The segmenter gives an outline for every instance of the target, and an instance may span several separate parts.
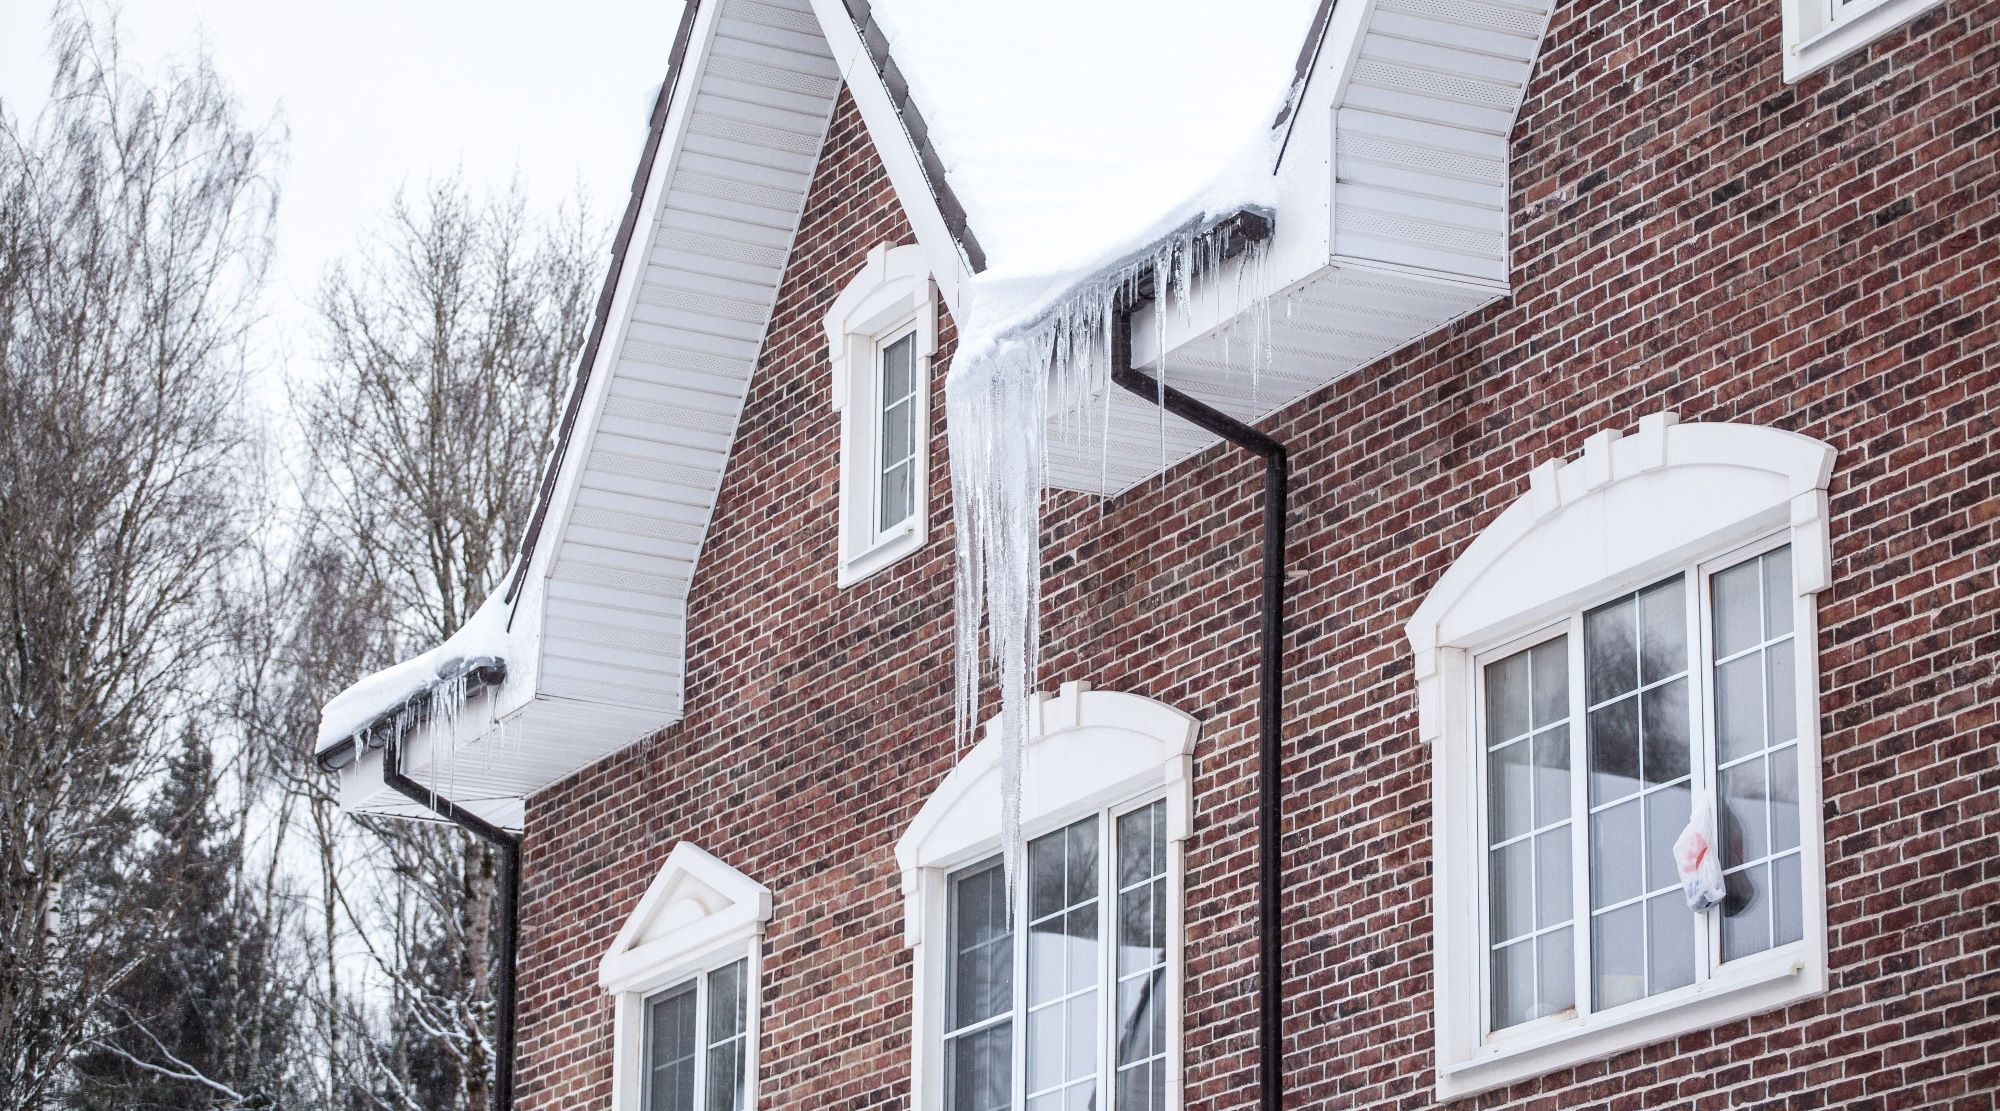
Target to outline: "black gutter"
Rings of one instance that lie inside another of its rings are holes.
[[[1258,930],[1259,942],[1259,1108],[1266,1111],[1283,1110],[1282,969],[1280,823],[1282,739],[1280,729],[1282,703],[1284,582],[1289,468],[1286,448],[1259,430],[1131,366],[1131,316],[1137,303],[1126,303],[1118,310],[1112,341],[1112,381],[1129,392],[1263,459],[1265,466],[1259,644],[1259,797],[1258,820],[1259,852]]]
[[[518,950],[518,911],[521,863],[521,838],[493,824],[405,775],[400,765],[400,737],[391,736],[384,750],[383,779],[387,786],[497,849],[501,858],[498,896],[499,950],[494,987],[496,1018],[494,1074],[495,1082],[491,1104],[494,1111],[512,1111],[515,1064],[516,1012],[515,972]]]
[[[396,731],[420,720],[428,711],[430,700],[437,687],[462,678],[465,682],[464,696],[468,698],[502,684],[508,674],[505,660],[492,656],[483,656],[467,660],[455,660],[442,667],[434,680],[376,716],[349,736],[314,754],[313,761],[322,772],[339,772],[359,760],[365,749],[382,748]]]

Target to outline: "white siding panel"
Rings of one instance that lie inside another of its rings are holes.
[[[556,762],[531,772],[552,778],[669,724],[680,716],[688,592],[751,375],[761,348],[840,80],[807,0],[722,0],[718,21],[697,69],[699,88],[685,89],[686,125],[659,191],[654,221],[634,247],[635,275],[615,337],[610,379],[597,395],[572,500],[566,505],[545,585],[536,698],[519,723]]]

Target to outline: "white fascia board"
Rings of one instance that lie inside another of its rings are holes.
[[[963,295],[972,275],[937,205],[936,200],[898,112],[891,101],[842,0],[810,0],[845,86],[849,87],[897,198],[914,230],[942,299],[955,318],[962,319]]]

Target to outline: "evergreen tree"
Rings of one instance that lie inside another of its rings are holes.
[[[275,1108],[283,1105],[294,1071],[288,1053],[297,996],[283,983],[278,925],[270,909],[256,905],[242,879],[246,862],[241,833],[218,807],[215,761],[205,740],[190,729],[168,764],[165,781],[143,817],[145,857],[129,899],[129,929],[145,936],[142,950],[153,954],[107,997],[87,1048],[73,1062],[77,1081],[66,1102],[77,1111],[139,1111],[198,1108]]]

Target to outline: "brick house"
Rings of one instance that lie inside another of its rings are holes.
[[[453,783],[452,814],[519,848],[517,1105],[534,1108],[1178,1108],[1565,1105],[1992,1106],[2000,1084],[2000,297],[2000,5],[1987,0],[1723,0],[1704,6],[1425,0],[1293,4],[1283,46],[1274,193],[1189,232],[1260,240],[1207,275],[1251,292],[1164,313],[1163,277],[1119,279],[1120,359],[1281,444],[1289,457],[1280,683],[1260,702],[1268,467],[1101,376],[1047,417],[1097,431],[1049,441],[1040,530],[1040,695],[1021,704],[1024,850],[1013,884],[1001,864],[1008,756],[997,724],[961,742],[954,725],[955,522],[946,379],[993,242],[994,196],[924,113],[964,58],[939,57],[901,0],[689,0],[587,353],[522,562],[467,635],[330,710],[320,753],[353,809],[416,815],[441,803],[397,783]],[[1674,862],[1683,829],[1707,835],[1725,874],[1720,902],[1692,910]],[[1270,362],[1250,378],[1224,352],[1258,304]]]

